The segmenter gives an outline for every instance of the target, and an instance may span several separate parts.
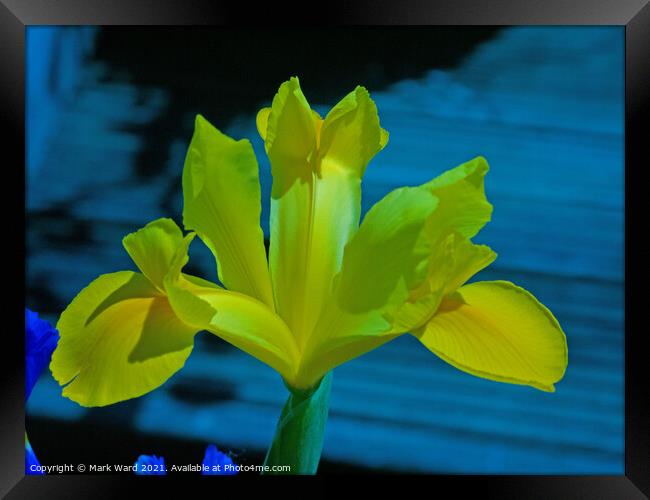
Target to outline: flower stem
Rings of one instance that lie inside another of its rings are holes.
[[[316,387],[308,390],[297,390],[289,388],[290,393],[281,413],[273,440],[265,459],[264,465],[271,466],[290,466],[290,471],[268,471],[267,474],[315,474],[317,470],[323,445],[325,428],[328,414],[332,372],[329,372]]]

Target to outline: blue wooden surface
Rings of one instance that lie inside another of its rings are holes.
[[[331,410],[323,456],[335,461],[402,471],[469,473],[622,473],[624,444],[623,357],[623,237],[623,28],[544,28],[508,28],[470,54],[456,69],[443,71],[433,68],[423,78],[401,81],[373,94],[383,125],[391,134],[389,146],[370,164],[362,186],[364,211],[394,187],[422,182],[481,153],[491,164],[485,187],[494,208],[493,220],[474,240],[491,245],[500,257],[476,279],[509,279],[530,290],[553,311],[567,333],[570,365],[555,394],[473,378],[445,364],[407,335],[335,370]],[[164,89],[132,86],[128,81],[101,83],[101,76],[111,69],[98,62],[86,65],[77,97],[61,110],[59,125],[49,132],[47,155],[28,180],[28,305],[38,310],[47,298],[63,305],[98,274],[133,267],[120,245],[122,236],[156,217],[181,217],[180,176],[192,115],[185,116],[187,133],[160,147],[168,150],[168,160],[157,175],[140,182],[133,174],[142,140],[131,128],[154,119],[170,100]],[[238,450],[263,450],[268,445],[286,392],[277,374],[261,363],[202,332],[186,367],[158,390],[142,398],[116,405],[110,414],[123,416],[115,424],[131,426],[144,433],[171,435],[220,443]],[[103,422],[102,410],[85,410],[62,398],[58,386],[46,375],[34,391],[29,406],[30,415]],[[252,138],[260,163],[264,201],[262,223],[268,235],[269,169],[252,117],[246,114],[228,123],[214,123],[232,136]],[[191,252],[191,263],[205,278],[216,279],[211,254],[197,242]],[[332,103],[313,103],[325,111]],[[46,311],[54,321],[57,311]]]

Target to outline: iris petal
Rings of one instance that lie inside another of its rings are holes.
[[[409,331],[420,326],[433,315],[444,296],[454,291],[472,276],[492,262],[497,256],[488,246],[473,244],[469,239],[477,233],[490,219],[493,207],[486,199],[484,187],[484,177],[489,168],[485,158],[478,157],[441,174],[421,187],[430,191],[439,201],[436,209],[426,222],[425,231],[432,250],[429,259],[427,279],[410,293],[409,297],[396,315],[393,331]]]
[[[177,250],[183,239],[182,231],[171,219],[161,218],[148,224],[139,230],[124,237],[123,246],[141,271],[159,290],[164,291],[163,280],[171,265]]]
[[[214,283],[180,272],[188,259],[187,254],[193,235],[186,236],[177,251],[164,281],[164,285],[168,300],[177,317],[196,330],[207,330],[266,363],[285,376],[292,374],[298,357],[298,352],[294,337],[280,317],[266,304],[248,295],[224,289]]]
[[[222,289],[211,283],[183,274],[176,283],[167,287],[169,300],[176,315],[186,323],[192,325],[198,330],[207,330],[269,365],[285,377],[291,377],[295,368],[298,352],[293,335],[279,316],[265,304],[247,295]]]
[[[50,367],[55,378],[64,387],[63,395],[84,406],[102,406],[143,395],[161,385],[183,366],[193,347],[193,338],[197,330],[177,318],[168,301],[143,275],[128,270],[100,276],[78,294],[61,316],[57,326],[61,334],[59,345],[53,356]]]
[[[469,240],[455,231],[451,231],[432,243],[432,252],[429,258],[427,277],[420,286],[412,289],[407,299],[396,314],[393,330],[397,332],[405,332],[421,326],[432,316],[445,296],[455,291],[471,277],[494,261],[496,254],[487,246],[474,244]]]
[[[329,168],[353,169],[361,178],[368,163],[386,144],[388,140],[388,133],[380,127],[379,120],[376,107],[365,88],[359,86],[333,107],[326,117],[321,128],[319,144],[319,156],[322,162],[328,164]]]
[[[281,86],[270,110],[262,110],[258,115],[258,129],[263,137],[272,167],[273,181],[271,208],[271,222],[270,266],[277,310],[295,336],[301,349],[308,343],[323,308],[332,293],[333,278],[340,269],[344,248],[358,227],[360,212],[361,176],[372,156],[381,149],[382,134],[375,107],[365,90],[359,87],[347,96],[322,120],[311,110],[301,90],[297,79],[293,78]]]
[[[181,269],[187,260],[187,251],[194,234],[183,237],[179,228],[170,219],[161,219],[124,238],[125,247],[135,261],[148,276],[129,271],[101,275],[78,294],[62,314],[57,325],[62,337],[49,365],[55,379],[64,386],[63,395],[85,406],[103,406],[143,395],[161,385],[183,366],[193,347],[194,336],[198,329],[178,318],[170,304],[166,293],[167,283],[177,281]]]
[[[273,307],[273,298],[263,235],[260,225],[261,201],[258,165],[249,140],[236,141],[221,133],[199,114],[195,123],[195,130],[188,151],[183,172],[183,184],[184,202],[183,219],[186,230],[195,230],[216,258],[220,281],[229,289],[250,295]]]
[[[475,376],[502,382],[529,385],[544,391],[554,392],[554,384],[563,377],[568,361],[566,338],[553,314],[525,290],[509,282],[495,281],[491,282],[479,282],[463,286],[454,294],[443,300],[437,313],[427,324],[414,333],[427,348],[452,365]]]
[[[310,161],[313,157],[317,144],[317,131],[313,113],[300,87],[298,78],[294,77],[281,85],[273,100],[269,113],[263,110],[258,122],[258,127],[263,126],[265,114],[266,116],[266,129],[264,134],[265,146],[271,165],[274,182],[273,190],[276,194],[280,190],[286,190],[299,178],[306,179],[311,176],[311,168]]]
[[[424,185],[439,199],[439,205],[434,215],[427,224],[427,231],[432,239],[438,239],[440,234],[453,230],[468,238],[475,236],[486,223],[490,221],[493,206],[487,201],[484,186],[484,177],[490,168],[484,157],[478,157],[445,172]]]
[[[342,268],[335,285],[335,299],[321,315],[316,331],[321,344],[306,353],[300,375],[303,384],[323,374],[327,369],[373,349],[400,334],[421,326],[433,316],[443,298],[463,284],[468,278],[493,261],[496,255],[488,247],[471,243],[469,239],[490,219],[492,208],[485,196],[483,178],[488,169],[487,162],[480,157],[446,172],[420,187],[397,190],[371,209],[358,232],[346,247]]]
[[[313,339],[305,353],[299,374],[295,383],[297,387],[307,387],[316,382],[329,363],[329,368],[382,344],[385,340],[370,337],[391,333],[393,318],[411,290],[425,279],[430,248],[423,232],[426,221],[436,207],[437,200],[428,190],[420,187],[396,189],[370,209],[357,232],[346,247],[341,271],[335,280],[334,290],[317,324]],[[363,347],[354,344],[363,341]]]

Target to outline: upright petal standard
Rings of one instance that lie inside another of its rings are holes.
[[[83,405],[100,406],[143,395],[161,385],[183,366],[193,347],[193,336],[204,329],[263,361],[280,373],[290,393],[265,463],[291,465],[293,473],[314,473],[318,464],[327,414],[332,369],[407,332],[417,337],[426,348],[462,371],[496,381],[527,385],[551,392],[567,367],[566,337],[554,316],[528,292],[507,281],[465,283],[497,257],[490,248],[470,241],[491,218],[492,206],[485,197],[484,180],[489,164],[479,156],[421,185],[393,190],[372,207],[360,223],[361,180],[371,159],[387,145],[389,135],[380,125],[376,107],[365,88],[357,86],[322,118],[310,107],[296,77],[281,85],[270,106],[258,112],[256,123],[270,161],[272,178],[269,257],[267,261],[260,221],[261,206],[258,165],[250,142],[233,140],[198,115],[183,171],[184,227],[194,232],[184,235],[171,219],[160,219],[125,237],[123,245],[141,272],[125,271],[100,276],[74,299],[57,324],[62,337],[50,366],[65,395]],[[181,272],[195,233],[214,254],[221,286]]]

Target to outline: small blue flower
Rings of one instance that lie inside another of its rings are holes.
[[[135,474],[140,475],[166,475],[166,469],[164,457],[159,457],[155,455],[140,455],[135,463]]]
[[[210,444],[206,449],[202,465],[203,469],[208,468],[208,470],[202,470],[202,475],[232,475],[237,474],[236,467],[231,458],[217,449],[216,445]],[[135,473],[138,475],[166,475],[166,469],[164,457],[158,457],[155,455],[140,455],[135,463],[136,467]]]
[[[52,354],[58,343],[59,335],[56,329],[48,322],[39,318],[38,314],[25,308],[25,346],[26,360],[25,401],[28,399],[37,380],[44,369],[49,365]]]
[[[206,450],[203,461],[204,470],[202,472],[203,475],[234,475],[238,473],[231,457],[218,450],[216,446],[212,444],[209,444]],[[210,470],[205,470],[206,465]]]
[[[52,354],[58,343],[59,335],[56,329],[48,322],[39,318],[38,314],[26,308],[25,315],[25,401],[27,401],[40,375],[50,362]],[[45,473],[34,468],[40,465],[26,434],[25,435],[25,475],[41,475]]]

